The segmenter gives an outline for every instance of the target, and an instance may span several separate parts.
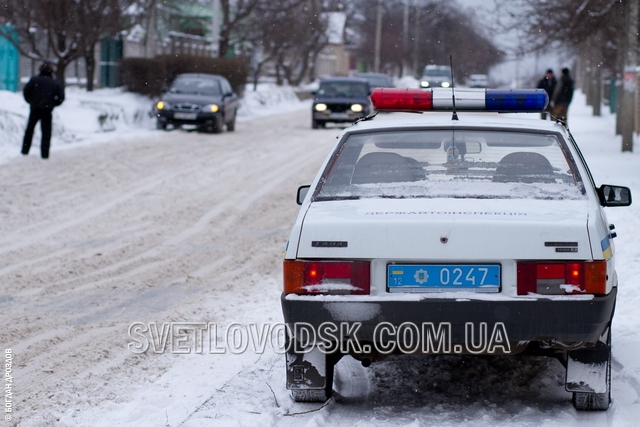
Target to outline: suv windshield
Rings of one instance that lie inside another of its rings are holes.
[[[321,82],[318,92],[319,96],[342,98],[367,97],[369,95],[368,86],[365,82],[353,82],[346,81],[342,82]]]
[[[169,92],[180,93],[186,93],[210,95],[214,95],[216,96],[221,95],[220,83],[217,79],[198,77],[180,77],[172,85]]]
[[[390,198],[421,197],[468,198],[582,199],[586,197],[581,178],[564,140],[555,134],[548,134],[508,131],[464,130],[420,130],[416,131],[398,131],[352,134],[340,147],[338,156],[329,164],[324,174],[320,188],[314,196],[315,201],[328,200],[385,197]]]

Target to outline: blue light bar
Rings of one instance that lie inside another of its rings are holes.
[[[509,113],[507,112],[538,112],[544,110],[548,104],[549,100],[547,93],[544,89],[515,89],[511,90],[487,89],[485,101],[486,111]]]

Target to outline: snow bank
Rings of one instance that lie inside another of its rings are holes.
[[[106,142],[117,136],[134,136],[155,128],[155,123],[152,115],[153,99],[125,91],[121,88],[111,88],[99,89],[91,92],[75,87],[67,87],[65,102],[54,110],[52,140],[52,150],[91,143]],[[300,101],[291,87],[265,83],[257,86],[255,91],[253,85],[247,85],[238,113],[239,121],[253,117],[294,110],[306,104]],[[0,140],[0,163],[20,155],[20,149],[29,113],[29,107],[21,94],[7,91],[0,91],[0,132],[3,136]],[[30,152],[39,154],[40,130],[37,126]]]

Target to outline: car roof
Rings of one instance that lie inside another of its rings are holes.
[[[464,111],[457,113],[459,120],[452,120],[452,112],[426,112],[422,114],[410,113],[393,113],[393,117],[380,120],[363,120],[343,130],[347,133],[362,131],[411,129],[424,128],[470,128],[493,130],[514,130],[558,132],[568,135],[565,127],[559,123],[539,119],[539,114],[529,113],[508,114]]]
[[[224,79],[225,77],[220,75],[203,73],[182,73],[178,75],[177,74],[176,79],[182,77],[196,77],[209,78],[220,79]]]
[[[390,78],[390,76],[386,74],[382,73],[366,72],[362,73],[358,73],[354,74],[354,77],[366,77],[368,76],[373,77],[383,77]]]
[[[329,78],[325,78],[321,79],[320,83],[327,82],[351,82],[368,83],[367,79],[356,77],[327,77]]]

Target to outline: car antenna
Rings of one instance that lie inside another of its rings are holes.
[[[457,113],[456,111],[455,96],[454,85],[455,87],[454,81],[453,68],[452,55],[450,55],[450,60],[451,78],[452,98],[453,112],[452,116],[452,120],[457,121],[458,119]]]
[[[356,124],[362,121],[366,121],[370,120],[374,118],[378,115],[378,111],[375,111],[375,112],[368,115],[369,116],[361,117],[355,120],[354,124]]]

